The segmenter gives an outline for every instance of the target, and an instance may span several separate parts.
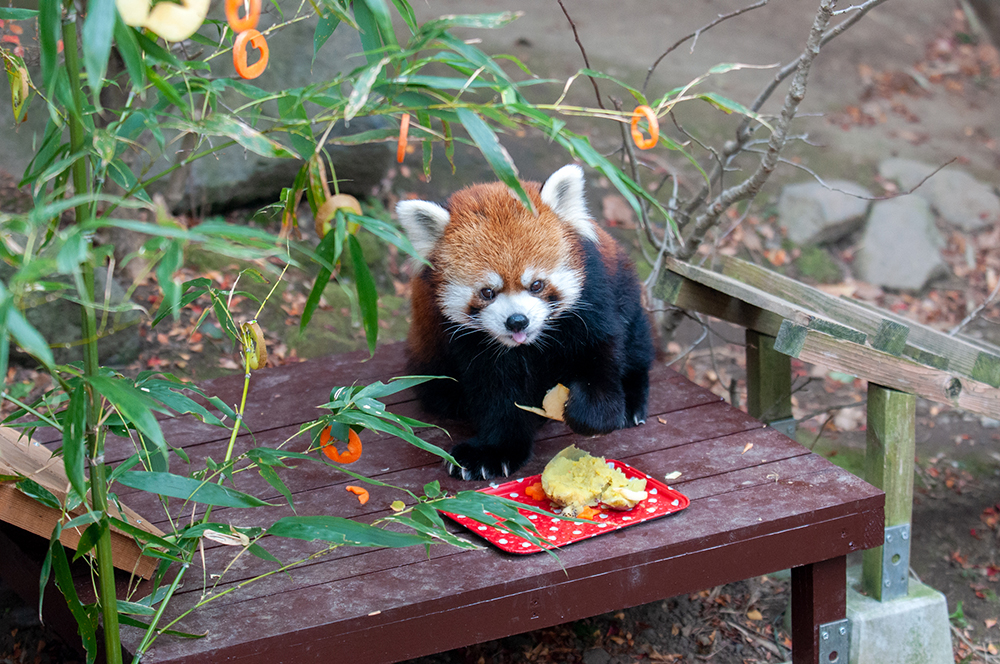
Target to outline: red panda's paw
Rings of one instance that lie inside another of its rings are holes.
[[[578,382],[570,385],[570,395],[566,403],[564,413],[564,421],[574,433],[588,436],[604,434],[635,424],[627,421],[625,399],[621,391],[606,391],[589,388]]]
[[[461,443],[455,446],[450,452],[460,466],[448,464],[449,474],[453,477],[464,480],[486,480],[507,477],[522,467],[530,454],[530,449],[520,452],[515,449],[503,449],[495,447],[481,445],[475,438],[467,442]]]

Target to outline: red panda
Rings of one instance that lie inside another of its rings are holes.
[[[584,195],[584,176],[581,168],[572,164],[557,170],[544,184],[522,183],[537,211],[535,215],[502,183],[475,185],[452,194],[446,208],[427,201],[401,201],[395,210],[415,250],[428,262],[412,280],[412,321],[408,339],[410,372],[417,374],[447,376],[455,380],[430,381],[417,389],[425,410],[469,421],[475,428],[475,436],[453,447],[451,454],[461,466],[450,466],[449,473],[463,479],[488,479],[513,473],[530,458],[535,432],[544,419],[515,405],[539,405],[546,391],[560,382],[570,388],[563,418],[573,432],[590,436],[640,424],[645,420],[649,384],[648,373],[654,354],[649,321],[642,307],[637,275],[626,253],[589,216]]]

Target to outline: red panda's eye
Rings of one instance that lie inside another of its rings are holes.
[[[486,300],[491,300],[495,298],[495,293],[493,289],[487,288],[483,288],[480,292],[481,297]]]
[[[535,293],[542,291],[545,285],[542,280],[536,280],[531,284],[529,288],[530,292]]]

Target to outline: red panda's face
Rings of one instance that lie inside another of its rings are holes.
[[[546,330],[577,303],[583,290],[584,274],[581,243],[584,239],[596,241],[596,232],[583,201],[583,173],[578,167],[570,166],[559,170],[541,187],[536,183],[524,183],[525,189],[535,204],[537,215],[525,208],[506,186],[499,183],[469,187],[451,196],[448,209],[423,201],[403,201],[396,209],[414,247],[433,264],[436,302],[443,316],[456,327],[452,334],[461,335],[464,330],[481,330],[507,348],[544,341]]]
[[[440,308],[447,319],[461,328],[482,330],[505,346],[513,347],[538,341],[554,320],[573,306],[579,298],[583,283],[582,265],[572,229],[537,199],[537,189],[532,191],[540,214],[532,215],[504,186],[486,185],[463,190],[450,200],[450,221],[431,254],[441,283],[437,296]]]

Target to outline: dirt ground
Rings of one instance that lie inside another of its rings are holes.
[[[1000,99],[1000,65],[993,50],[974,44],[959,4],[948,0],[890,0],[825,50],[817,62],[797,129],[809,133],[810,145],[795,146],[792,153],[826,177],[852,177],[876,188],[875,165],[882,157],[901,156],[940,164],[958,156],[959,166],[996,186],[1000,167],[1000,125],[996,122]],[[956,662],[1000,663],[1000,422],[970,416],[923,401],[918,404],[917,461],[911,566],[914,576],[947,595]],[[776,662],[788,659],[790,642],[782,620],[788,599],[788,577],[780,573],[425,658],[410,664],[549,662],[617,663],[622,662]],[[748,4],[731,0],[697,0],[651,5],[641,0],[621,0],[612,7],[602,0],[566,2],[594,68],[639,85],[648,67],[666,47],[720,15]],[[692,51],[688,42],[657,67],[651,86],[665,90],[684,83],[722,61],[762,65],[791,60],[800,50],[815,4],[773,0],[766,6],[700,35]],[[796,364],[796,415],[800,420],[800,442],[855,470],[864,454],[864,384],[849,377]],[[564,80],[582,67],[581,54],[558,4],[481,0],[476,12],[527,8],[528,16],[497,32],[475,33],[485,51],[513,53],[541,76]],[[985,270],[967,266],[967,243],[985,257],[991,230],[972,238],[950,238],[946,254],[954,275],[921,294],[873,293],[872,301],[946,330],[987,295]],[[684,353],[701,328],[688,322],[671,349],[681,372],[712,389],[744,399],[744,363],[739,330],[713,325],[712,343]],[[235,368],[224,347],[206,334],[204,339],[147,328],[136,369],[158,367],[203,379]],[[0,586],[0,662],[74,662],[74,652],[38,624],[34,611]],[[419,154],[391,172],[380,195],[388,208],[397,197],[412,194],[438,199],[456,187],[488,176],[482,165],[460,154],[456,176],[441,167],[429,183],[419,172]],[[535,136],[502,138],[526,178],[541,179],[567,160]],[[789,167],[777,173],[737,241],[760,241],[777,232],[768,211],[781,183],[807,178]],[[634,220],[623,214],[606,182],[592,181],[591,207],[621,239],[634,232]],[[720,93],[747,104],[772,73],[752,70],[727,74],[715,83]],[[386,320],[405,320],[405,282],[393,257],[388,257]],[[456,0],[415,3],[419,16],[468,12],[468,3]],[[998,341],[1000,310],[993,306],[971,325],[973,331]],[[282,293],[282,318],[293,318],[304,296],[296,283]],[[324,346],[298,346],[289,338],[274,361],[294,361]],[[704,112],[704,133],[708,138],[725,132],[731,124],[717,113]],[[583,125],[602,149],[614,150],[618,132]],[[571,89],[571,99],[593,104],[590,86],[582,79]],[[326,345],[338,351],[360,340],[356,330]],[[402,327],[386,328],[384,338],[400,338]],[[33,380],[24,371],[12,377],[16,383]],[[690,109],[692,123],[703,112]]]

